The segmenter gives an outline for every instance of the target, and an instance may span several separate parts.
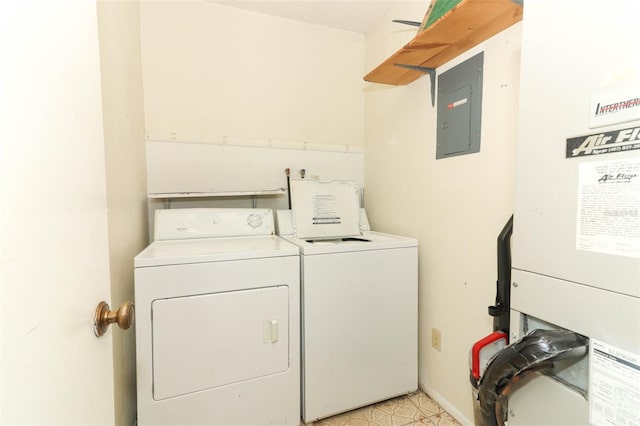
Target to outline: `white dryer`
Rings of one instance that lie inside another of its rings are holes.
[[[317,241],[302,239],[292,236],[290,211],[278,211],[280,235],[300,248],[302,277],[302,417],[306,423],[417,390],[418,386],[418,300],[417,239],[369,231],[362,232],[360,237]]]
[[[274,224],[271,209],[175,209],[155,211],[155,241],[135,258],[135,281],[138,425],[232,425],[300,424],[299,325],[299,256],[297,247],[274,235]]]

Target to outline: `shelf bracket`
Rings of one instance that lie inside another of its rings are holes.
[[[392,20],[392,22],[397,23],[399,23],[411,26],[419,27],[421,26],[421,22],[416,21],[400,20]]]
[[[435,106],[435,85],[436,71],[434,68],[430,68],[424,67],[405,64],[400,64],[396,63],[393,65],[400,67],[420,72],[424,73],[428,73],[430,77],[431,87],[431,96],[432,106]]]

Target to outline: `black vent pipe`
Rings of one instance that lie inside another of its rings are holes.
[[[510,292],[511,270],[511,248],[510,241],[513,230],[513,214],[507,222],[500,233],[497,240],[497,252],[498,278],[496,284],[496,298],[495,305],[487,307],[489,315],[494,317],[493,322],[493,331],[502,331],[509,336],[510,316]]]

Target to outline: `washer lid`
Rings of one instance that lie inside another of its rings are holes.
[[[301,179],[301,180],[290,180],[293,223],[296,236],[300,238],[318,240],[357,236],[361,236],[359,218],[360,212],[358,196],[359,191],[355,181],[335,181],[325,182]]]
[[[418,239],[372,231],[367,231],[358,237],[316,241],[306,240],[290,236],[282,236],[288,241],[292,242],[300,247],[300,252],[304,255],[312,255],[374,250],[393,249],[411,247],[418,247]]]
[[[298,247],[276,236],[261,236],[255,237],[206,238],[162,241],[155,241],[134,258],[134,267],[146,267],[223,261],[265,258],[287,256],[296,256],[300,253]]]

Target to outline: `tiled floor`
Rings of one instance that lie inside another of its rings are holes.
[[[372,425],[389,426],[422,425],[453,426],[460,426],[460,424],[429,397],[419,391],[412,394],[385,401],[312,423],[313,426],[368,426]]]

